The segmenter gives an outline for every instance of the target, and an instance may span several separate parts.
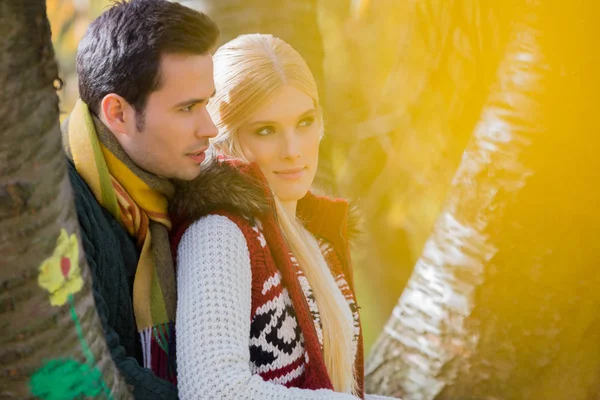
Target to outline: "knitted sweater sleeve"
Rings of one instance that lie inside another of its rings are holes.
[[[184,234],[178,248],[178,294],[176,338],[179,397],[184,399],[309,400],[327,399],[336,400],[357,400],[354,396],[327,390],[314,390],[291,388],[264,381],[260,376],[251,374],[249,345],[251,308],[251,268],[249,252],[244,235],[235,223],[223,216],[209,215],[193,223]]]

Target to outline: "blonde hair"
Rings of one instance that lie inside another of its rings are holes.
[[[214,56],[216,94],[207,107],[220,133],[213,141],[213,152],[246,160],[237,137],[237,129],[282,86],[290,85],[311,97],[320,113],[316,83],[305,61],[292,47],[280,39],[264,34],[240,35],[218,49]],[[353,323],[350,308],[322,256],[316,242],[309,237],[300,222],[288,215],[275,195],[276,212],[282,233],[313,291],[321,317],[323,336],[323,352],[326,367],[335,391],[357,393],[357,382],[355,376],[353,342]]]

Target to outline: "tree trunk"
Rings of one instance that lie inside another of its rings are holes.
[[[0,250],[0,391],[0,398],[67,398],[84,397],[129,398],[128,389],[118,372],[107,349],[102,328],[96,312],[91,289],[91,278],[77,234],[78,226],[62,148],[58,120],[58,100],[54,86],[58,77],[44,0],[3,0],[0,4],[0,86]]]
[[[367,388],[373,392],[398,395],[410,399],[598,399],[600,387],[600,305],[598,263],[600,228],[600,194],[595,186],[600,177],[598,122],[592,117],[600,84],[597,72],[600,62],[597,52],[590,51],[599,34],[592,3],[573,3],[567,6],[529,0],[519,11],[520,18],[513,24],[512,39],[483,113],[456,175],[447,201],[406,289],[367,361]]]
[[[365,313],[377,333],[384,324],[406,283],[438,216],[467,143],[480,115],[508,38],[507,21],[514,12],[512,0],[500,3],[471,0],[427,0],[417,1],[371,2],[352,30],[353,67],[346,81],[337,85],[348,91],[347,96],[362,101],[350,108],[351,115],[338,117],[348,124],[334,140],[349,147],[345,168],[341,169],[339,190],[350,198],[359,199],[365,222],[366,242],[358,248],[357,275],[364,274],[365,298],[376,297],[378,303]],[[369,265],[368,270],[361,271],[361,265]],[[349,96],[354,91],[361,95]]]
[[[324,50],[318,22],[317,7],[317,0],[245,0],[241,2],[237,0],[182,0],[182,4],[206,13],[217,23],[221,32],[219,45],[231,40],[241,34],[252,33],[269,33],[284,40],[300,53],[306,61],[314,76],[319,89],[326,122],[328,118],[328,107],[325,103],[325,86],[323,68]],[[336,192],[336,187],[331,164],[331,148],[333,144],[327,134],[321,144],[321,150],[319,160],[319,168],[314,184],[327,192]]]

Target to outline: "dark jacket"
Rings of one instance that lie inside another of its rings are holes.
[[[133,387],[133,392],[136,399],[177,399],[177,388],[167,381],[157,378],[151,371],[142,367],[142,351],[134,317],[132,296],[133,290],[133,283],[139,256],[134,240],[113,216],[98,203],[89,187],[77,172],[73,164],[67,161],[69,177],[73,188],[76,210],[81,230],[82,243],[88,265],[92,273],[93,291],[98,314],[105,332],[106,341],[114,361],[127,383]]]

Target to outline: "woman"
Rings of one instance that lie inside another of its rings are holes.
[[[216,94],[207,107],[219,131],[212,148],[220,160],[209,165],[199,180],[181,187],[174,206],[175,220],[179,221],[172,241],[178,270],[177,343],[178,385],[180,398],[291,399],[364,399],[362,339],[359,318],[353,290],[348,247],[348,233],[352,230],[348,220],[348,203],[316,196],[309,192],[317,169],[319,144],[323,128],[315,81],[302,57],[286,43],[269,35],[241,35],[220,48],[214,56]]]

